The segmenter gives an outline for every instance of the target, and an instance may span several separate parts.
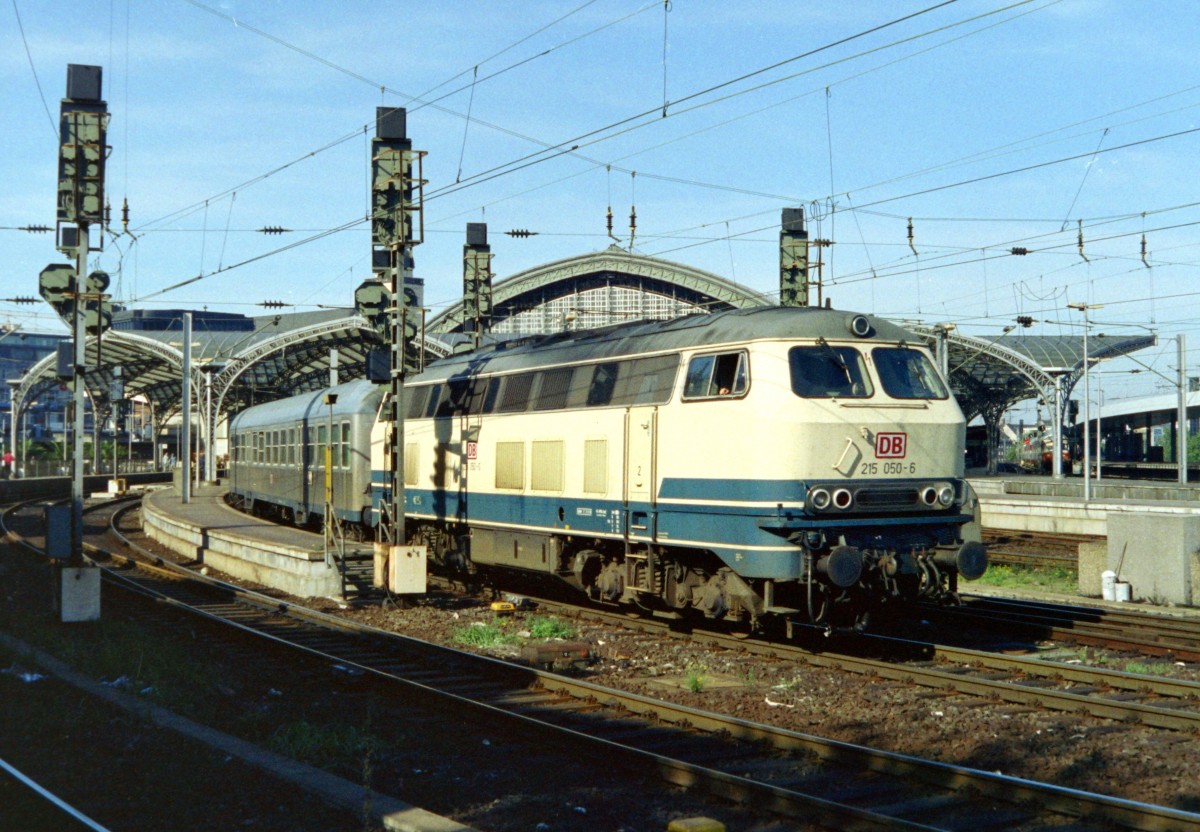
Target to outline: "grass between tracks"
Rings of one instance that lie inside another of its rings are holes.
[[[496,616],[491,623],[475,622],[455,633],[454,638],[458,643],[479,648],[491,648],[506,645],[519,645],[532,641],[544,641],[554,639],[570,639],[575,637],[576,631],[568,624],[556,618],[533,616],[526,621],[506,616]]]
[[[1004,588],[1033,589],[1064,594],[1075,594],[1078,590],[1078,577],[1074,570],[1056,567],[1047,568],[1018,566],[998,564],[990,566],[976,583]],[[960,590],[969,592],[970,583],[960,582]]]

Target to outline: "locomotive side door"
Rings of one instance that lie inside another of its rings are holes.
[[[625,537],[656,539],[656,487],[657,407],[629,407],[625,415],[625,440],[623,495],[625,519]]]

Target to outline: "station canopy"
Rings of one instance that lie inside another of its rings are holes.
[[[986,338],[963,335],[949,327],[916,325],[909,328],[926,338],[933,348],[946,350],[945,362],[951,386],[969,422],[979,415],[989,422],[1021,401],[1037,397],[1048,403],[1054,402],[1057,388],[1059,404],[1066,401],[1084,370],[1084,344],[1081,336],[1040,336],[1005,334],[998,337]],[[1092,364],[1126,355],[1157,344],[1157,334],[1149,333],[1133,336],[1092,335],[1088,339],[1088,355]]]
[[[256,402],[272,400],[328,385],[332,351],[336,349],[342,381],[363,375],[367,351],[381,342],[377,333],[350,308],[315,312],[254,317],[201,311],[193,312],[191,360],[197,412],[210,409],[214,415],[237,410]],[[152,312],[115,312],[112,329],[100,336],[86,339],[86,392],[98,414],[109,414],[114,399],[142,397],[154,408],[156,423],[163,424],[181,410],[183,367],[183,314],[188,310],[165,310]],[[35,399],[44,390],[63,383],[56,375],[57,357],[52,354],[34,365],[13,389],[15,408]]]
[[[547,263],[495,282],[491,338],[592,328],[643,319],[657,319],[773,304],[770,297],[698,268],[613,248]],[[196,412],[209,414],[212,428],[225,415],[256,403],[320,389],[329,383],[331,362],[336,351],[339,382],[365,376],[367,351],[383,345],[381,336],[351,308],[255,316],[193,311],[192,360]],[[985,339],[964,335],[951,326],[904,325],[943,358],[955,394],[968,419],[997,420],[1011,405],[1028,398],[1053,399],[1056,376],[1064,398],[1083,372],[1083,338],[1013,335]],[[88,337],[86,388],[97,413],[109,415],[114,398],[144,397],[154,409],[154,420],[160,426],[181,410],[183,348],[181,310],[115,312],[113,328],[101,338]],[[461,301],[427,321],[422,338],[425,360],[434,360],[464,346],[463,306]],[[55,355],[40,361],[13,386],[14,413],[57,384]],[[1157,343],[1155,335],[1127,337],[1098,335],[1088,338],[1091,361],[1116,357]]]

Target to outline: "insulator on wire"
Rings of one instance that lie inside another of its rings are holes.
[[[289,305],[282,301],[276,300],[267,300],[256,305],[266,308],[284,308]]]
[[[1029,249],[1025,247],[1014,247],[1010,249],[1010,254],[1018,256],[1024,256],[1029,254]]]
[[[265,226],[257,230],[260,233],[267,235],[277,235],[285,233],[290,233],[292,229],[280,227],[281,226]]]
[[[46,225],[26,225],[17,229],[31,233],[49,233],[52,229]]]
[[[503,232],[507,235],[514,238],[526,238],[537,235],[540,233],[526,229],[513,229]]]
[[[34,304],[38,301],[30,296],[17,296],[19,297],[4,298],[0,300],[7,303],[22,304]]]

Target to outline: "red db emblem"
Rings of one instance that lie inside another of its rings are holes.
[[[900,459],[906,456],[907,437],[906,433],[877,433],[875,442],[876,458],[891,458]]]

